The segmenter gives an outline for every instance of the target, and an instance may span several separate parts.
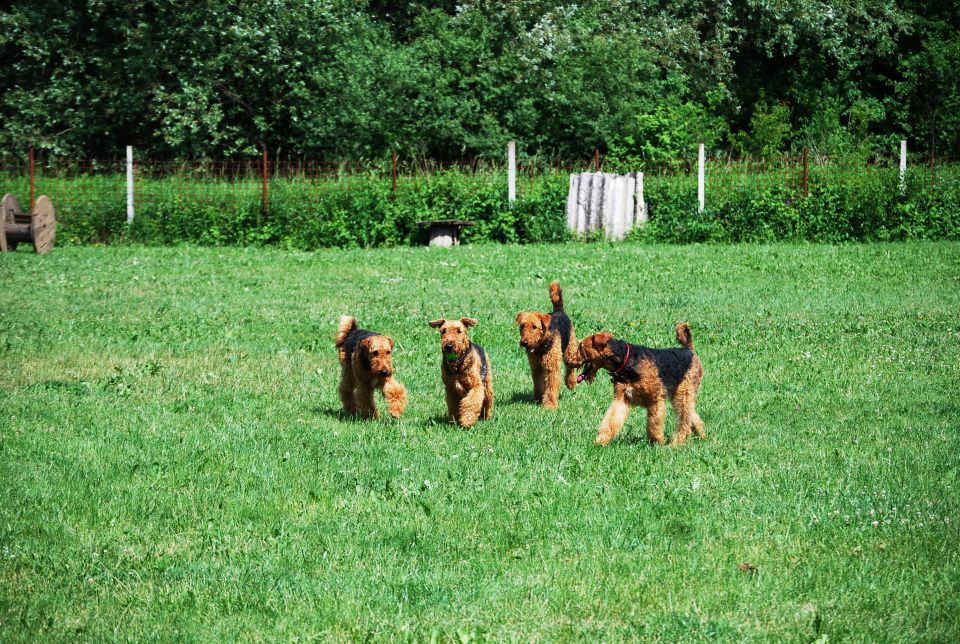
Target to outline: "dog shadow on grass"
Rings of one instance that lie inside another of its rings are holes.
[[[324,407],[316,406],[311,408],[311,412],[315,414],[320,415],[343,422],[358,422],[365,421],[358,414],[345,411],[343,408],[335,407]]]
[[[501,403],[505,406],[520,404],[527,405],[539,405],[534,400],[532,392],[522,391],[514,391],[511,396]]]
[[[624,428],[613,441],[608,444],[608,447],[614,447],[618,444],[625,446],[651,446],[645,432],[641,430],[637,432]]]
[[[331,419],[343,422],[369,423],[372,419],[364,419],[358,414],[346,412],[343,408],[314,406],[309,410],[314,414],[324,416]],[[424,421],[426,425],[448,426],[454,426],[454,423],[444,414],[437,413]],[[392,420],[389,415],[381,411],[379,420]]]

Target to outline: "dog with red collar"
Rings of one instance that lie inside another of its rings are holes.
[[[476,319],[463,317],[458,320],[437,319],[428,323],[430,327],[439,329],[442,359],[441,364],[441,377],[444,384],[449,419],[465,428],[471,427],[480,419],[488,419],[492,417],[494,402],[494,394],[492,382],[492,372],[487,354],[481,346],[472,342],[468,335],[468,329],[478,324]]]
[[[683,348],[673,349],[655,349],[631,344],[615,338],[608,332],[597,333],[583,339],[578,350],[583,369],[577,381],[592,382],[600,369],[605,369],[611,374],[614,386],[613,399],[600,425],[595,441],[597,445],[606,446],[615,437],[625,423],[632,407],[641,406],[647,409],[647,438],[653,444],[664,444],[665,401],[670,400],[678,418],[677,429],[670,441],[671,447],[684,444],[691,430],[704,439],[706,435],[704,425],[695,409],[696,397],[703,377],[703,368],[699,358],[693,350],[692,334],[688,324],[681,322],[676,325],[676,338]]]

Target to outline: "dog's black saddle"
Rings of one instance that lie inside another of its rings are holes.
[[[352,361],[352,356],[360,342],[369,337],[380,335],[378,333],[358,328],[355,328],[350,331],[343,346],[347,362]]]
[[[480,371],[480,375],[481,381],[485,380],[487,376],[489,370],[488,365],[488,361],[487,356],[485,351],[482,346],[475,344],[471,345],[476,349],[480,359],[481,364]]]
[[[551,314],[549,329],[559,334],[561,339],[561,347],[563,352],[565,352],[569,344],[571,334],[572,324],[570,319],[564,311],[556,311]]]
[[[613,353],[622,363],[627,354],[627,349],[629,345],[629,361],[618,374],[613,376],[614,381],[625,383],[638,380],[639,376],[640,363],[645,360],[652,362],[657,368],[660,378],[668,392],[672,395],[692,365],[694,353],[691,349],[682,348],[656,349],[631,344],[614,339],[609,342],[610,349]]]

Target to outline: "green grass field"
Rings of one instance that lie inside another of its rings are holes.
[[[0,600],[0,641],[361,639],[885,641],[956,641],[960,635],[960,366],[960,243],[843,246],[503,246],[302,253],[252,248],[63,247],[44,257],[21,251],[0,260]],[[548,308],[547,283],[559,278],[579,336],[604,328],[638,343],[673,347],[673,323],[688,319],[706,372],[698,406],[710,436],[675,450],[647,446],[640,409],[611,447],[595,448],[592,440],[612,392],[607,378],[561,395],[559,411],[534,408],[513,319],[519,309]],[[338,412],[334,324],[344,311],[398,340],[397,375],[410,391],[408,411],[400,421],[352,422]],[[437,338],[427,320],[463,315],[481,319],[473,338],[491,354],[497,398],[494,418],[467,432],[445,423]]]

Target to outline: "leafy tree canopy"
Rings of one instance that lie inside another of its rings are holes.
[[[323,158],[380,158],[395,149],[406,155],[448,159],[502,155],[505,141],[515,139],[523,153],[583,158],[596,147],[628,157],[659,158],[682,154],[699,139],[734,152],[770,154],[805,145],[830,153],[852,145],[886,151],[900,137],[908,137],[914,150],[935,147],[941,153],[960,152],[960,9],[956,3],[891,0],[750,0],[725,4],[706,0],[454,1],[395,3],[376,0],[288,0],[175,2],[168,0],[63,0],[57,3],[16,0],[0,11],[0,141],[11,154],[31,146],[53,153],[89,157],[117,156],[128,143],[150,157],[235,157],[255,154],[265,146],[276,156]]]

